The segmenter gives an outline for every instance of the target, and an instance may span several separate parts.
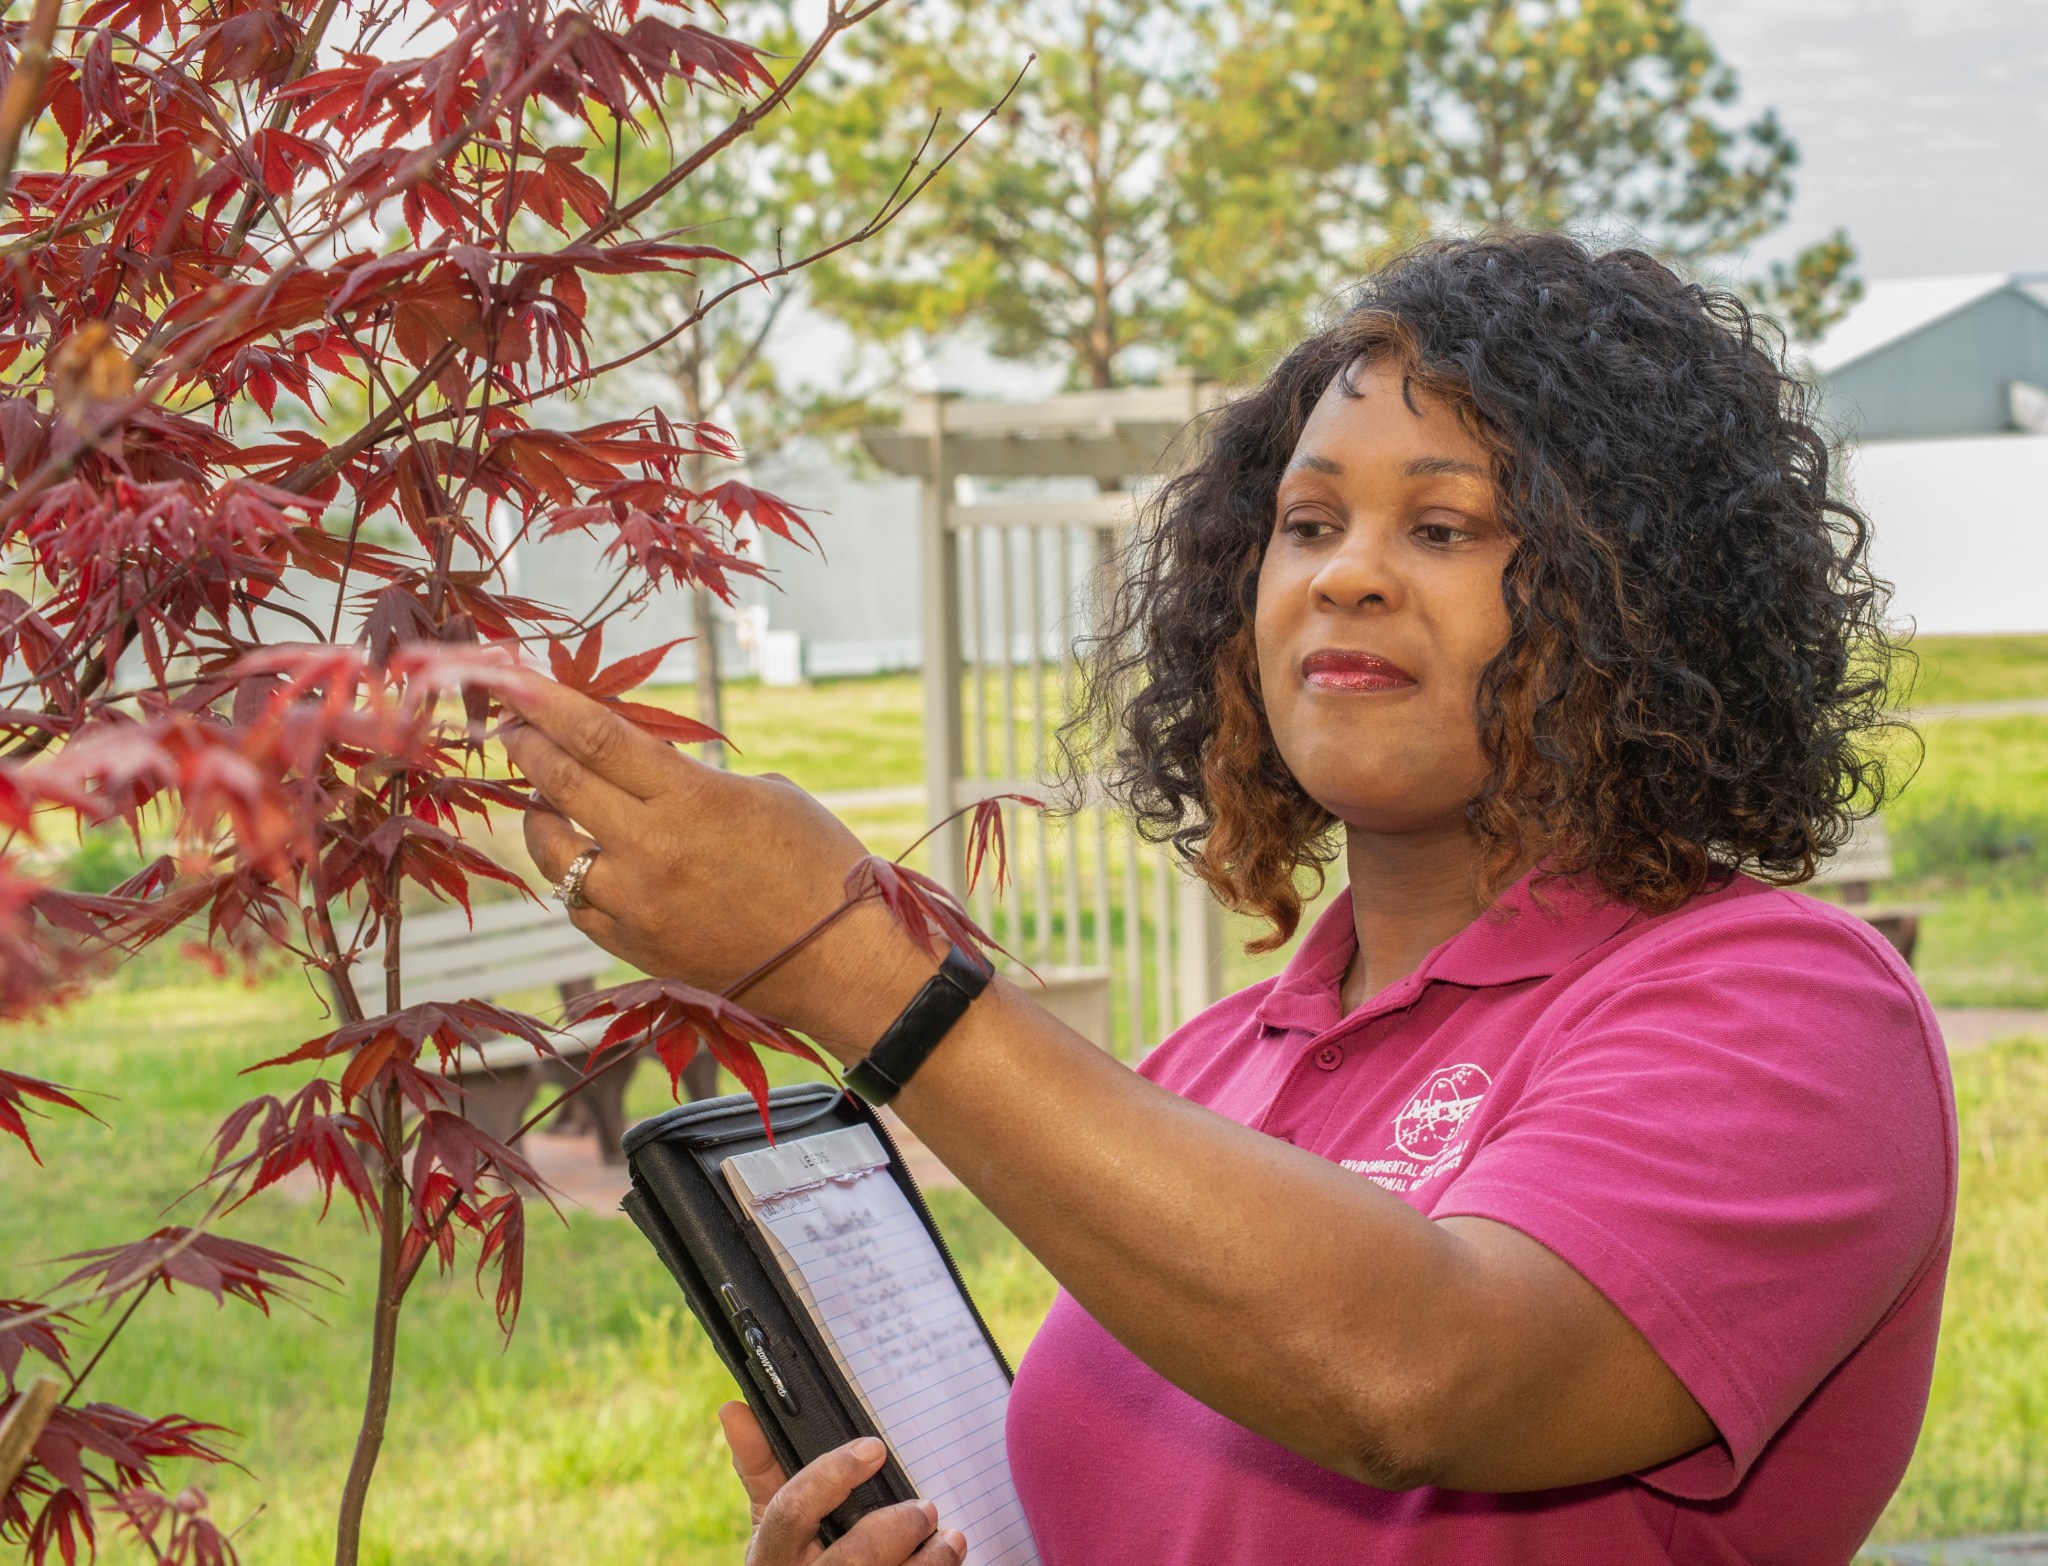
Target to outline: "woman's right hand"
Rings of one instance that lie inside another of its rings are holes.
[[[901,1502],[871,1513],[828,1548],[819,1543],[817,1531],[821,1521],[882,1467],[887,1451],[882,1441],[871,1437],[851,1442],[816,1459],[787,1479],[751,1409],[742,1402],[724,1404],[718,1412],[737,1472],[750,1500],[754,1530],[745,1559],[747,1566],[959,1566],[966,1554],[965,1536],[954,1530],[936,1531],[936,1508],[926,1501]]]

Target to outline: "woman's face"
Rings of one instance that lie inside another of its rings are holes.
[[[1477,678],[1509,633],[1500,581],[1513,547],[1498,518],[1489,454],[1450,408],[1415,391],[1410,409],[1398,368],[1375,364],[1353,369],[1354,398],[1334,380],[1306,424],[1278,490],[1275,518],[1259,576],[1255,628],[1261,696],[1280,755],[1307,793],[1351,829],[1407,834],[1456,822],[1487,775],[1473,716]]]

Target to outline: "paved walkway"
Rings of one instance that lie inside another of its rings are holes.
[[[2048,1040],[2048,1011],[2001,1008],[1936,1008],[1936,1017],[1951,1052],[1963,1052],[2006,1039],[2032,1037]]]
[[[1857,1561],[1865,1566],[2048,1566],[2048,1533],[2031,1533],[1904,1545],[1873,1546],[1858,1554]]]
[[[1949,706],[1931,706],[1900,711],[1896,715],[1913,722],[1951,718],[1981,719],[2048,714],[2048,698],[2037,697],[1967,703]]]

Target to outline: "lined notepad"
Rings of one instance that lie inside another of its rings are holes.
[[[1011,1480],[1003,1435],[1009,1383],[929,1233],[887,1167],[887,1154],[870,1127],[855,1126],[734,1156],[722,1165],[735,1192],[768,1239],[770,1250],[918,1494],[937,1505],[941,1525],[961,1530],[979,1566],[1036,1566],[1038,1555]]]

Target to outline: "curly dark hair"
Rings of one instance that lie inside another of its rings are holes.
[[[1334,378],[1383,359],[1459,413],[1492,453],[1501,518],[1515,545],[1502,583],[1511,631],[1478,682],[1475,719],[1490,773],[1466,812],[1482,847],[1482,892],[1490,898],[1532,857],[1559,875],[1591,874],[1610,894],[1648,911],[1668,910],[1739,868],[1783,884],[1803,880],[1888,793],[1880,731],[1896,647],[1882,619],[1889,589],[1869,570],[1867,520],[1830,490],[1830,446],[1815,426],[1810,388],[1783,367],[1783,336],[1735,295],[1689,283],[1640,251],[1594,254],[1562,235],[1433,241],[1360,284],[1337,322],[1291,351],[1265,381],[1212,416],[1195,459],[1153,497],[1130,541],[1093,655],[1086,708],[1066,732],[1073,764],[1097,769],[1149,838],[1168,841],[1226,903],[1272,922],[1257,950],[1281,944],[1299,924],[1305,869],[1317,880],[1336,852],[1332,818],[1302,791],[1276,752],[1259,700],[1252,630],[1260,561],[1273,525],[1277,486],[1308,415]]]

